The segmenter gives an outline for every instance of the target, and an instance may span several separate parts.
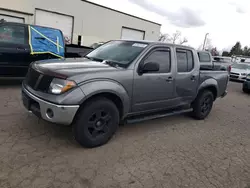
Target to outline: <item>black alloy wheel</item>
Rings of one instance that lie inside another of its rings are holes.
[[[212,92],[208,90],[203,90],[205,91],[200,92],[195,100],[192,105],[193,109],[192,115],[195,119],[202,120],[206,118],[209,114],[213,106],[214,98],[214,96]]]
[[[73,133],[75,138],[78,143],[84,147],[91,148],[100,146],[105,144],[109,141],[116,131],[119,125],[119,112],[116,106],[113,102],[108,99],[104,98],[94,98],[86,103],[81,109],[78,113],[75,121],[73,125]]]

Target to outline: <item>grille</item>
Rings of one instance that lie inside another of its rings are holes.
[[[29,68],[26,78],[26,81],[29,86],[34,89],[35,86],[38,79],[40,75],[40,73],[31,68]]]
[[[230,72],[230,74],[235,75],[239,75],[239,73]]]
[[[43,76],[40,81],[38,85],[37,90],[44,92],[47,92],[49,88],[51,81],[52,83],[53,78],[52,76],[44,75]]]
[[[230,75],[230,78],[239,78],[239,76],[235,75]]]
[[[53,77],[51,76],[42,74],[32,68],[30,68],[28,72],[26,77],[26,81],[27,85],[28,85],[33,89],[38,91],[47,92],[49,88],[51,81],[52,83]]]

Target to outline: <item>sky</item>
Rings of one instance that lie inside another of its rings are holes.
[[[248,28],[250,17],[250,0],[177,0],[173,1],[161,0],[88,0],[129,14],[130,14],[152,21],[162,24],[161,31],[163,33],[171,34],[178,30],[183,34],[181,35],[189,40],[187,44],[195,48],[199,48],[202,44],[206,33],[209,33],[208,37],[211,44],[219,50],[228,50],[239,40],[243,46],[250,45],[249,29]]]

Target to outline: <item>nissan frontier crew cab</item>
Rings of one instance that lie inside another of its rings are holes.
[[[203,119],[207,117],[211,110],[214,102],[216,98],[225,96],[229,77],[227,71],[200,71],[200,65],[197,53],[193,48],[179,45],[156,42],[120,40],[114,40],[106,43],[89,53],[84,58],[78,59],[52,59],[35,62],[30,65],[26,78],[22,85],[22,99],[25,107],[36,115],[47,121],[57,124],[72,125],[74,137],[83,147],[96,147],[107,143],[115,132],[120,124],[126,122],[132,123],[144,120],[157,118],[187,112],[191,112],[192,116],[197,119]]]

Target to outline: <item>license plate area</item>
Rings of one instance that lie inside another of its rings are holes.
[[[230,78],[238,78],[240,76],[230,75]]]

